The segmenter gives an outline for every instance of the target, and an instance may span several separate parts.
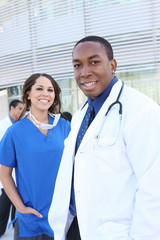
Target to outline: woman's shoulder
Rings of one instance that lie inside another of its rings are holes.
[[[17,131],[25,124],[26,124],[26,117],[24,118],[20,120],[19,120],[13,124],[9,127],[9,131],[12,133],[13,131],[13,133]]]
[[[62,117],[61,116],[59,120],[61,124],[62,125],[68,127],[70,127],[71,124],[70,123],[68,120]]]

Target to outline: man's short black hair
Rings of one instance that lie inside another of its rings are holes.
[[[24,104],[23,103],[23,102],[17,99],[16,99],[12,101],[11,101],[9,105],[9,108],[10,110],[12,105],[14,108],[20,103]]]
[[[105,39],[101,37],[97,36],[89,36],[85,37],[80,40],[75,44],[74,48],[80,43],[86,42],[88,41],[97,42],[101,44],[105,49],[109,60],[112,60],[114,58],[113,54],[113,50],[111,44]]]

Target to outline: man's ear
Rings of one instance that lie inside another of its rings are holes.
[[[14,107],[12,105],[10,108],[10,111],[14,109]]]
[[[112,73],[114,74],[117,68],[117,61],[114,59],[111,60]]]

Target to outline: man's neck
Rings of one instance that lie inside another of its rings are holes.
[[[10,114],[9,116],[10,120],[12,123],[12,124],[16,122],[18,120],[15,120]]]

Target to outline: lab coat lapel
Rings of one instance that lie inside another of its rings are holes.
[[[54,189],[53,199],[49,212],[49,222],[52,228],[54,229],[55,239],[64,240],[65,238],[65,231],[66,233],[69,226],[67,222],[66,228],[64,231],[64,227],[67,221],[68,211],[70,199],[71,185],[73,166],[74,157],[75,151],[75,144],[77,136],[79,129],[87,108],[87,104],[79,110],[73,117],[73,125],[71,121],[71,129],[72,129],[68,137],[65,141],[65,145],[67,146],[64,150],[64,151],[60,166],[56,182],[55,191]],[[60,230],[63,228],[64,232]]]
[[[84,145],[86,144],[89,139],[94,137],[95,131],[99,126],[110,105],[114,102],[115,102],[117,98],[120,91],[122,85],[122,81],[120,79],[112,88],[112,89],[109,96],[105,101],[95,118],[93,122],[91,124],[83,138],[81,143],[77,152],[79,152]],[[85,115],[86,110],[82,113]],[[82,119],[79,120],[82,122]]]

